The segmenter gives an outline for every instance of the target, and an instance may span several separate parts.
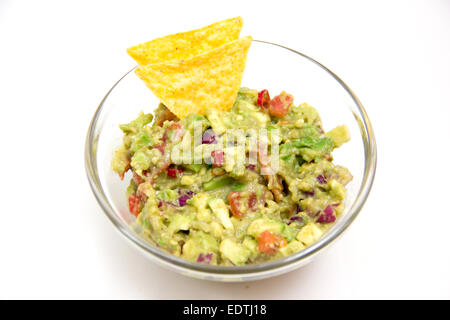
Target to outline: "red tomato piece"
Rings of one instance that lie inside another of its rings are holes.
[[[152,172],[152,175],[150,179],[148,180],[152,183],[154,183],[154,180],[170,166],[170,162],[169,160],[165,160],[161,165],[161,166]]]
[[[254,208],[257,202],[257,198],[255,193],[253,192],[252,192],[249,197],[248,202],[249,209],[253,210],[256,208]]]
[[[258,251],[262,253],[268,254],[272,254],[276,252],[278,248],[283,247],[287,245],[287,241],[279,234],[276,234],[269,231],[264,231],[259,235],[257,239],[258,243]]]
[[[128,165],[127,163],[127,165],[122,173],[119,175],[121,180],[123,180],[126,172],[131,168],[129,163]]]
[[[169,137],[169,134],[171,134],[170,138],[174,141],[177,141],[179,137],[182,137],[182,126],[180,123],[176,122],[174,122],[167,128],[166,128],[162,137],[163,144],[162,144],[164,147]]]
[[[265,109],[269,108],[270,100],[270,96],[268,90],[264,89],[258,93],[257,104],[257,105],[263,109]]]
[[[176,178],[177,176],[177,169],[173,167],[169,167],[167,170],[167,176],[172,178]]]
[[[177,168],[172,166],[167,168],[167,176],[172,177],[170,178],[175,178],[184,171],[182,168]]]
[[[211,152],[212,162],[213,166],[216,167],[221,167],[224,163],[224,152],[221,150],[215,150]]]
[[[182,127],[182,126],[179,122],[175,122],[170,125],[170,129],[181,129]]]
[[[269,111],[270,115],[281,118],[285,116],[288,113],[289,109],[293,102],[293,96],[283,91],[280,95],[274,97],[270,102]]]
[[[135,172],[133,172],[133,179],[136,184],[139,185],[144,182],[145,182],[145,180]]]
[[[244,216],[244,213],[240,211],[240,201],[241,199],[240,192],[230,192],[228,195],[228,199],[233,216],[239,218]]]
[[[258,144],[258,150],[259,162],[260,162],[262,166],[267,166],[269,162],[268,149],[267,143],[261,142]]]
[[[130,195],[128,201],[129,209],[132,215],[133,214],[134,216],[138,216],[140,212],[140,206],[141,202],[138,196],[134,195]]]
[[[173,142],[177,142],[180,141],[183,136],[184,132],[183,128],[181,124],[177,122],[173,122],[165,132],[163,136],[163,140],[164,144],[167,142],[167,138],[171,138],[169,139]]]
[[[162,145],[157,145],[152,147],[158,149],[161,153],[163,156],[165,153],[164,148],[164,144],[160,144]]]

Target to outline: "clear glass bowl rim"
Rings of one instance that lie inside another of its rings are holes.
[[[122,222],[118,218],[109,202],[101,185],[97,169],[96,148],[98,137],[95,133],[99,124],[98,120],[100,116],[105,102],[110,94],[123,78],[133,71],[135,67],[119,79],[103,98],[92,119],[88,129],[85,146],[85,164],[87,176],[92,190],[98,202],[106,215],[121,234],[139,249],[161,264],[171,267],[179,272],[215,280],[231,279],[253,279],[264,278],[273,274],[278,274],[294,268],[304,260],[310,258],[326,247],[344,232],[357,216],[361,210],[367,198],[372,186],[376,170],[377,156],[376,144],[373,129],[367,114],[361,102],[355,94],[339,77],[326,67],[309,56],[284,46],[270,42],[255,39],[252,41],[286,49],[307,59],[320,67],[336,80],[350,96],[355,104],[359,114],[354,116],[358,119],[363,141],[365,156],[364,172],[361,186],[354,202],[347,215],[343,217],[344,221],[339,229],[331,229],[317,242],[298,253],[279,259],[264,263],[235,267],[206,265],[189,261],[175,256],[148,244]]]

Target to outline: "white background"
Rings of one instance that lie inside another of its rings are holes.
[[[0,298],[137,298],[158,299],[205,298],[228,299],[401,298],[450,298],[450,151],[450,1],[253,1],[122,1],[54,1],[0,1],[0,97],[1,123],[0,192],[2,201],[0,221]],[[99,102],[112,84],[135,64],[125,53],[126,47],[166,34],[195,28],[238,15],[245,18],[243,34],[285,45],[310,55],[338,74],[358,95],[371,118],[378,144],[379,160],[374,187],[360,216],[339,241],[306,267],[272,279],[242,284],[223,284],[190,279],[154,265],[125,243],[102,212],[89,188],[84,169],[83,147],[88,124]]]

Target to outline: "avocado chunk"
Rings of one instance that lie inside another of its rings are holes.
[[[251,123],[256,127],[260,128],[264,128],[270,121],[270,116],[266,113],[260,112],[260,109],[256,106],[255,105],[244,100],[240,100],[237,105],[238,113],[243,116],[246,122],[250,122]]]
[[[129,168],[130,162],[130,152],[123,146],[119,147],[114,153],[114,154],[112,162],[112,167],[114,171],[120,175],[121,175]]]
[[[282,233],[282,232],[284,228],[284,224],[281,222],[265,218],[261,218],[253,221],[249,226],[247,230],[247,234],[252,236],[256,238],[263,232],[265,231],[269,231],[275,233]]]
[[[334,180],[334,179],[330,181],[330,195],[331,195],[337,199],[342,200],[346,199],[345,198],[346,192],[345,186],[340,183],[336,180]]]
[[[131,165],[136,171],[140,172],[149,168],[151,164],[151,157],[148,151],[150,150],[138,150],[133,156],[131,160]]]
[[[125,124],[119,125],[120,129],[126,134],[130,133],[134,133],[138,132],[139,129],[151,122],[153,118],[153,114],[145,114],[142,112],[137,116],[139,117],[127,124]]]
[[[226,128],[223,123],[221,119],[221,116],[217,110],[213,108],[207,109],[206,116],[210,123],[213,129],[216,134],[221,134],[225,132]]]
[[[288,242],[294,239],[295,239],[296,233],[291,227],[285,224],[284,223],[284,227],[281,233],[281,234]]]
[[[219,246],[218,242],[214,236],[206,233],[202,231],[193,231],[190,233],[190,237],[183,246],[183,250],[182,257],[192,261],[196,261],[200,254],[206,254],[213,253],[213,264],[217,259],[217,255]]]
[[[299,149],[299,153],[305,161],[311,161],[320,158],[327,154],[328,154],[332,151],[334,143],[332,139],[328,137],[322,137],[318,138],[312,137],[303,137],[299,139],[294,141],[293,142],[294,146]]]
[[[220,245],[219,250],[222,256],[230,260],[233,264],[237,265],[241,265],[245,263],[248,259],[252,252],[246,247],[236,242],[231,239],[227,238],[222,241]]]
[[[297,240],[301,242],[306,246],[308,246],[315,242],[321,237],[323,233],[321,229],[314,223],[309,223],[311,224],[308,224],[302,228],[297,236]]]
[[[172,216],[171,215],[170,222],[168,227],[168,231],[172,234],[177,232],[181,230],[189,230],[189,228],[193,219],[194,218],[190,215],[186,214],[176,214]]]
[[[346,125],[341,125],[331,130],[325,134],[325,135],[333,140],[334,146],[335,148],[339,147],[350,140],[350,135],[348,129]]]
[[[300,241],[294,240],[292,240],[287,246],[280,248],[279,247],[279,251],[283,256],[287,256],[300,251],[304,249],[305,247]]]
[[[199,193],[194,196],[194,197],[189,200],[188,199],[188,204],[193,206],[196,210],[197,211],[196,215],[198,220],[207,222],[211,222],[211,211],[207,208],[208,204],[208,200],[209,198],[207,194],[205,193]]]
[[[257,253],[257,248],[258,244],[257,241],[256,241],[250,237],[245,237],[245,238],[242,243],[244,247],[248,248],[252,253],[253,255]]]
[[[134,135],[131,139],[130,151],[133,153],[134,153],[140,149],[152,145],[152,141],[150,137],[145,133],[141,132],[137,133],[139,134]]]
[[[234,231],[234,227],[231,221],[228,208],[225,203],[222,199],[213,198],[208,200],[208,204],[210,208],[211,208],[214,214],[221,223],[225,229],[232,231]]]

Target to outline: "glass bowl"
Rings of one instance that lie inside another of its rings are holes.
[[[242,86],[260,90],[268,89],[271,94],[277,94],[284,90],[294,95],[296,104],[307,102],[319,111],[326,131],[344,123],[348,126],[352,140],[333,152],[334,163],[343,165],[349,169],[354,178],[347,186],[346,208],[333,226],[316,243],[297,253],[280,259],[255,265],[228,267],[206,265],[188,261],[165,252],[133,231],[130,225],[134,220],[134,216],[129,213],[125,191],[131,176],[129,171],[122,182],[111,168],[111,161],[114,150],[122,144],[122,133],[117,125],[133,120],[140,111],[151,112],[158,106],[159,101],[136,75],[130,70],[114,85],[101,102],[92,120],[88,130],[85,148],[85,161],[88,179],[92,189],[101,207],[115,227],[132,245],[147,257],[163,266],[185,275],[203,279],[222,281],[251,281],[281,274],[304,265],[326,248],[346,230],[359,213],[369,194],[374,178],[376,166],[376,145],[373,131],[368,117],[360,101],[348,86],[337,76],[323,65],[308,56],[283,46],[263,41],[254,40],[249,52]]]

